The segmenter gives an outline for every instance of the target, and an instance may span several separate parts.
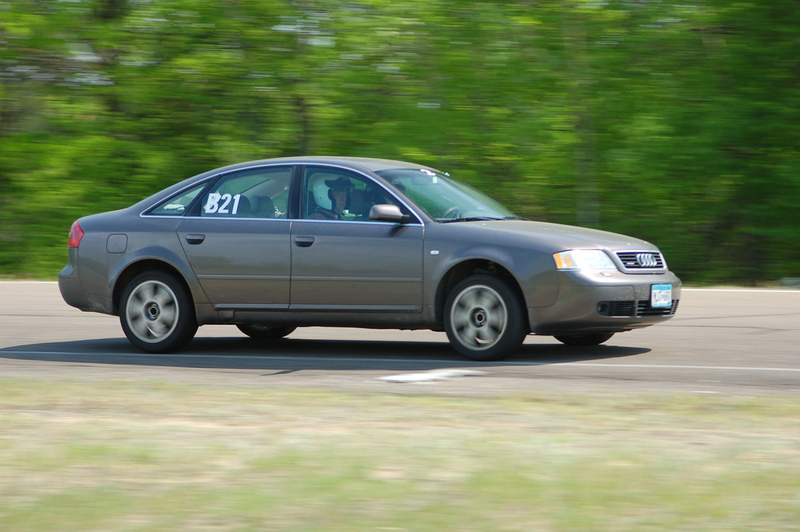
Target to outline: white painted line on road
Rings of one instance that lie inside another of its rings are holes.
[[[16,281],[12,280],[0,280],[0,284],[17,284],[15,285],[24,284],[45,284],[56,285],[58,282],[50,281],[46,281],[24,280],[20,280]]]
[[[638,368],[680,369],[698,369],[711,370],[734,371],[765,371],[788,372],[800,372],[800,368],[780,368],[758,367],[740,367],[718,366],[673,365],[637,364],[615,364],[611,363],[607,364],[593,363],[565,363],[557,365],[570,365],[590,367],[611,367]]]
[[[242,360],[316,362],[395,362],[440,364],[489,368],[508,366],[521,366],[591,367],[608,368],[701,370],[757,372],[779,372],[800,373],[800,368],[689,365],[641,364],[572,362],[526,362],[504,361],[489,363],[437,359],[391,358],[319,357],[287,356],[275,356],[261,355],[255,356],[237,355],[233,356],[177,354],[151,355],[144,353],[73,353],[69,352],[5,350],[0,349],[0,360],[5,355],[59,356],[123,358],[134,358],[149,357],[165,360],[171,358],[202,360],[200,359],[227,360]],[[71,362],[68,360],[57,360],[61,362]]]
[[[750,289],[742,288],[720,289],[712,289],[690,288],[682,288],[681,292],[724,292],[747,293],[783,293],[781,294],[789,293],[800,294],[800,290],[794,289]]]
[[[389,382],[402,383],[419,383],[451,379],[461,377],[485,375],[486,371],[451,369],[445,369],[443,370],[434,370],[425,372],[401,374],[379,377],[377,379]]]

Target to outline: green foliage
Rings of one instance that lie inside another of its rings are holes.
[[[795,2],[660,1],[466,2],[455,0],[270,0],[206,1],[81,0],[70,2],[11,0],[0,4],[0,275],[53,277],[65,260],[65,232],[80,215],[123,207],[169,184],[213,167],[244,160],[295,154],[339,154],[407,159],[436,166],[485,190],[520,214],[535,219],[595,226],[653,240],[666,252],[671,267],[688,282],[753,282],[800,275],[800,248],[791,244],[800,232],[800,65],[800,32],[796,27],[800,6]]]

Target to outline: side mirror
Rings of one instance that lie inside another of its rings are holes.
[[[379,204],[372,206],[369,213],[369,217],[371,220],[396,223],[403,223],[406,219],[398,206],[389,204]]]

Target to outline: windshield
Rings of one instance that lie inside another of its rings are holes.
[[[402,192],[430,217],[435,220],[441,222],[510,219],[518,218],[499,203],[473,188],[450,178],[440,173],[426,169],[395,169],[376,172]]]

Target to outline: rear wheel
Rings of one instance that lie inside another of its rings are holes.
[[[471,359],[481,361],[499,360],[509,355],[518,349],[528,332],[524,312],[524,307],[516,293],[503,278],[481,274],[468,277],[456,285],[447,298],[444,316],[444,326],[450,343],[458,352]]]
[[[556,339],[566,345],[575,346],[593,346],[601,344],[605,342],[615,335],[612,333],[590,333],[592,334],[577,335],[555,336]]]
[[[120,310],[120,321],[124,332],[131,343],[144,351],[155,353],[175,351],[186,345],[194,336],[198,327],[191,299],[183,285],[174,275],[160,271],[149,271],[138,275],[127,285],[122,295]]]
[[[237,328],[243,333],[252,338],[262,340],[266,340],[279,339],[289,335],[297,328],[293,326],[272,326],[256,324],[236,324]]]

